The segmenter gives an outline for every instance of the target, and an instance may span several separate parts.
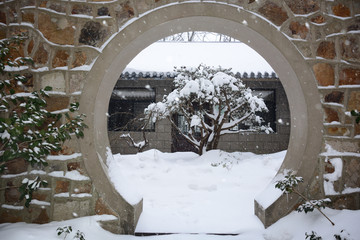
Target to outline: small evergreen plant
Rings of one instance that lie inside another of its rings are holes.
[[[27,64],[32,63],[32,59],[27,57],[12,57],[12,53],[26,40],[26,36],[22,35],[0,40],[0,150],[0,174],[4,173],[9,163],[24,159],[32,165],[45,166],[47,165],[46,157],[52,153],[59,152],[62,148],[63,143],[75,136],[78,138],[83,138],[83,131],[86,126],[83,121],[84,115],[74,115],[80,105],[77,103],[72,103],[69,109],[65,114],[48,112],[47,105],[48,91],[52,91],[51,87],[46,87],[37,91],[30,91],[26,85],[28,78],[21,72],[27,69]],[[28,207],[32,199],[32,192],[41,187],[46,186],[47,183],[38,176],[31,180],[25,178],[19,188],[21,194],[20,200],[25,199],[25,206]]]

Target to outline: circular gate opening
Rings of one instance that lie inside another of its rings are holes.
[[[288,96],[291,115],[291,130],[289,147],[284,161],[278,173],[282,173],[285,169],[291,169],[298,172],[306,181],[310,181],[316,166],[316,159],[321,147],[321,132],[322,115],[319,110],[320,104],[314,76],[305,61],[289,40],[279,31],[269,23],[255,16],[250,12],[227,5],[201,2],[203,3],[186,3],[164,7],[143,16],[130,24],[112,39],[102,51],[102,57],[98,58],[89,74],[89,78],[81,98],[80,110],[88,115],[87,122],[89,130],[81,144],[86,166],[96,187],[111,207],[118,212],[124,212],[124,206],[128,208],[127,215],[132,211],[134,215],[131,221],[136,225],[137,218],[141,211],[141,202],[132,202],[120,195],[114,192],[114,186],[108,181],[106,160],[109,156],[109,144],[106,126],[106,107],[120,72],[124,70],[128,62],[132,59],[143,49],[160,38],[179,32],[197,30],[201,31],[218,32],[246,42],[269,62],[278,75]],[[263,222],[266,227],[287,213],[292,203],[287,204],[289,208],[284,208],[285,199],[272,195],[272,201],[262,202],[256,202],[256,214]],[[119,204],[119,199],[123,199],[125,204]],[[103,188],[104,182],[109,182],[107,186]]]

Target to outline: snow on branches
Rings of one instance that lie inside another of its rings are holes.
[[[169,94],[163,97],[163,101],[151,104],[144,110],[145,118],[154,122],[161,119],[168,119],[177,131],[184,136],[187,141],[197,149],[200,155],[207,150],[216,149],[220,140],[220,136],[231,133],[238,133],[245,130],[240,128],[241,124],[246,123],[250,128],[246,131],[264,131],[268,133],[273,130],[269,127],[263,124],[263,119],[257,115],[259,112],[268,111],[263,99],[252,94],[251,89],[246,87],[241,79],[235,77],[231,70],[232,69],[214,68],[200,64],[197,68],[191,68],[183,67],[174,70],[178,73],[174,80],[174,90]],[[186,132],[180,130],[176,120],[178,116],[184,117],[188,128]]]

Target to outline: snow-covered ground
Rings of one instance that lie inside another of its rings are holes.
[[[325,213],[337,224],[333,227],[322,215],[316,212],[306,214],[294,212],[280,220],[269,228],[265,229],[253,213],[253,198],[264,189],[275,174],[285,156],[285,152],[266,155],[257,155],[250,153],[228,153],[216,150],[208,152],[202,156],[191,153],[162,153],[156,150],[150,150],[136,155],[117,155],[108,163],[110,168],[110,178],[114,182],[124,179],[129,183],[128,188],[135,190],[144,197],[144,209],[136,230],[139,232],[176,233],[180,234],[145,237],[138,237],[112,234],[102,229],[96,221],[103,219],[108,219],[112,216],[92,216],[41,225],[21,223],[9,224],[0,224],[0,239],[15,240],[19,239],[26,240],[34,239],[41,240],[64,239],[56,234],[56,228],[71,225],[74,231],[65,239],[72,239],[77,230],[83,232],[87,240],[103,239],[116,240],[132,239],[171,240],[206,240],[210,239],[231,240],[245,239],[256,240],[305,239],[305,232],[315,231],[325,239],[336,239],[332,236],[344,229],[351,235],[351,239],[360,239],[360,211],[340,210],[325,209]],[[232,236],[207,235],[203,233],[232,233],[238,235]]]

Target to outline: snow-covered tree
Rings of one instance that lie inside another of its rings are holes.
[[[245,122],[251,127],[245,131],[264,131],[268,133],[273,130],[270,127],[263,125],[263,119],[256,114],[268,110],[262,98],[253,95],[251,89],[245,86],[241,79],[235,77],[231,70],[232,69],[214,68],[200,64],[197,68],[191,68],[183,67],[174,70],[178,73],[174,80],[174,90],[168,95],[164,96],[162,101],[150,104],[145,110],[145,119],[155,122],[161,119],[168,119],[176,130],[201,154],[205,151],[217,148],[221,136],[225,134],[234,134],[244,131],[240,126]],[[187,127],[185,131],[179,128],[178,121],[179,117],[183,119]]]
[[[83,122],[83,115],[76,115],[75,113],[78,108],[78,103],[72,103],[69,110],[63,114],[61,113],[53,113],[46,110],[47,104],[48,92],[52,89],[48,87],[34,91],[26,85],[28,80],[23,72],[28,69],[27,64],[32,62],[31,58],[23,57],[14,58],[13,52],[16,51],[26,38],[22,35],[0,40],[0,175],[6,170],[7,164],[20,159],[24,159],[32,165],[47,165],[46,157],[51,153],[55,153],[60,151],[64,142],[74,136],[79,138],[83,136],[83,130],[86,126]],[[18,186],[21,194],[21,200],[25,199],[25,205],[29,206],[33,191],[47,183],[39,178],[39,176],[32,180],[26,178],[22,181],[22,185]]]

